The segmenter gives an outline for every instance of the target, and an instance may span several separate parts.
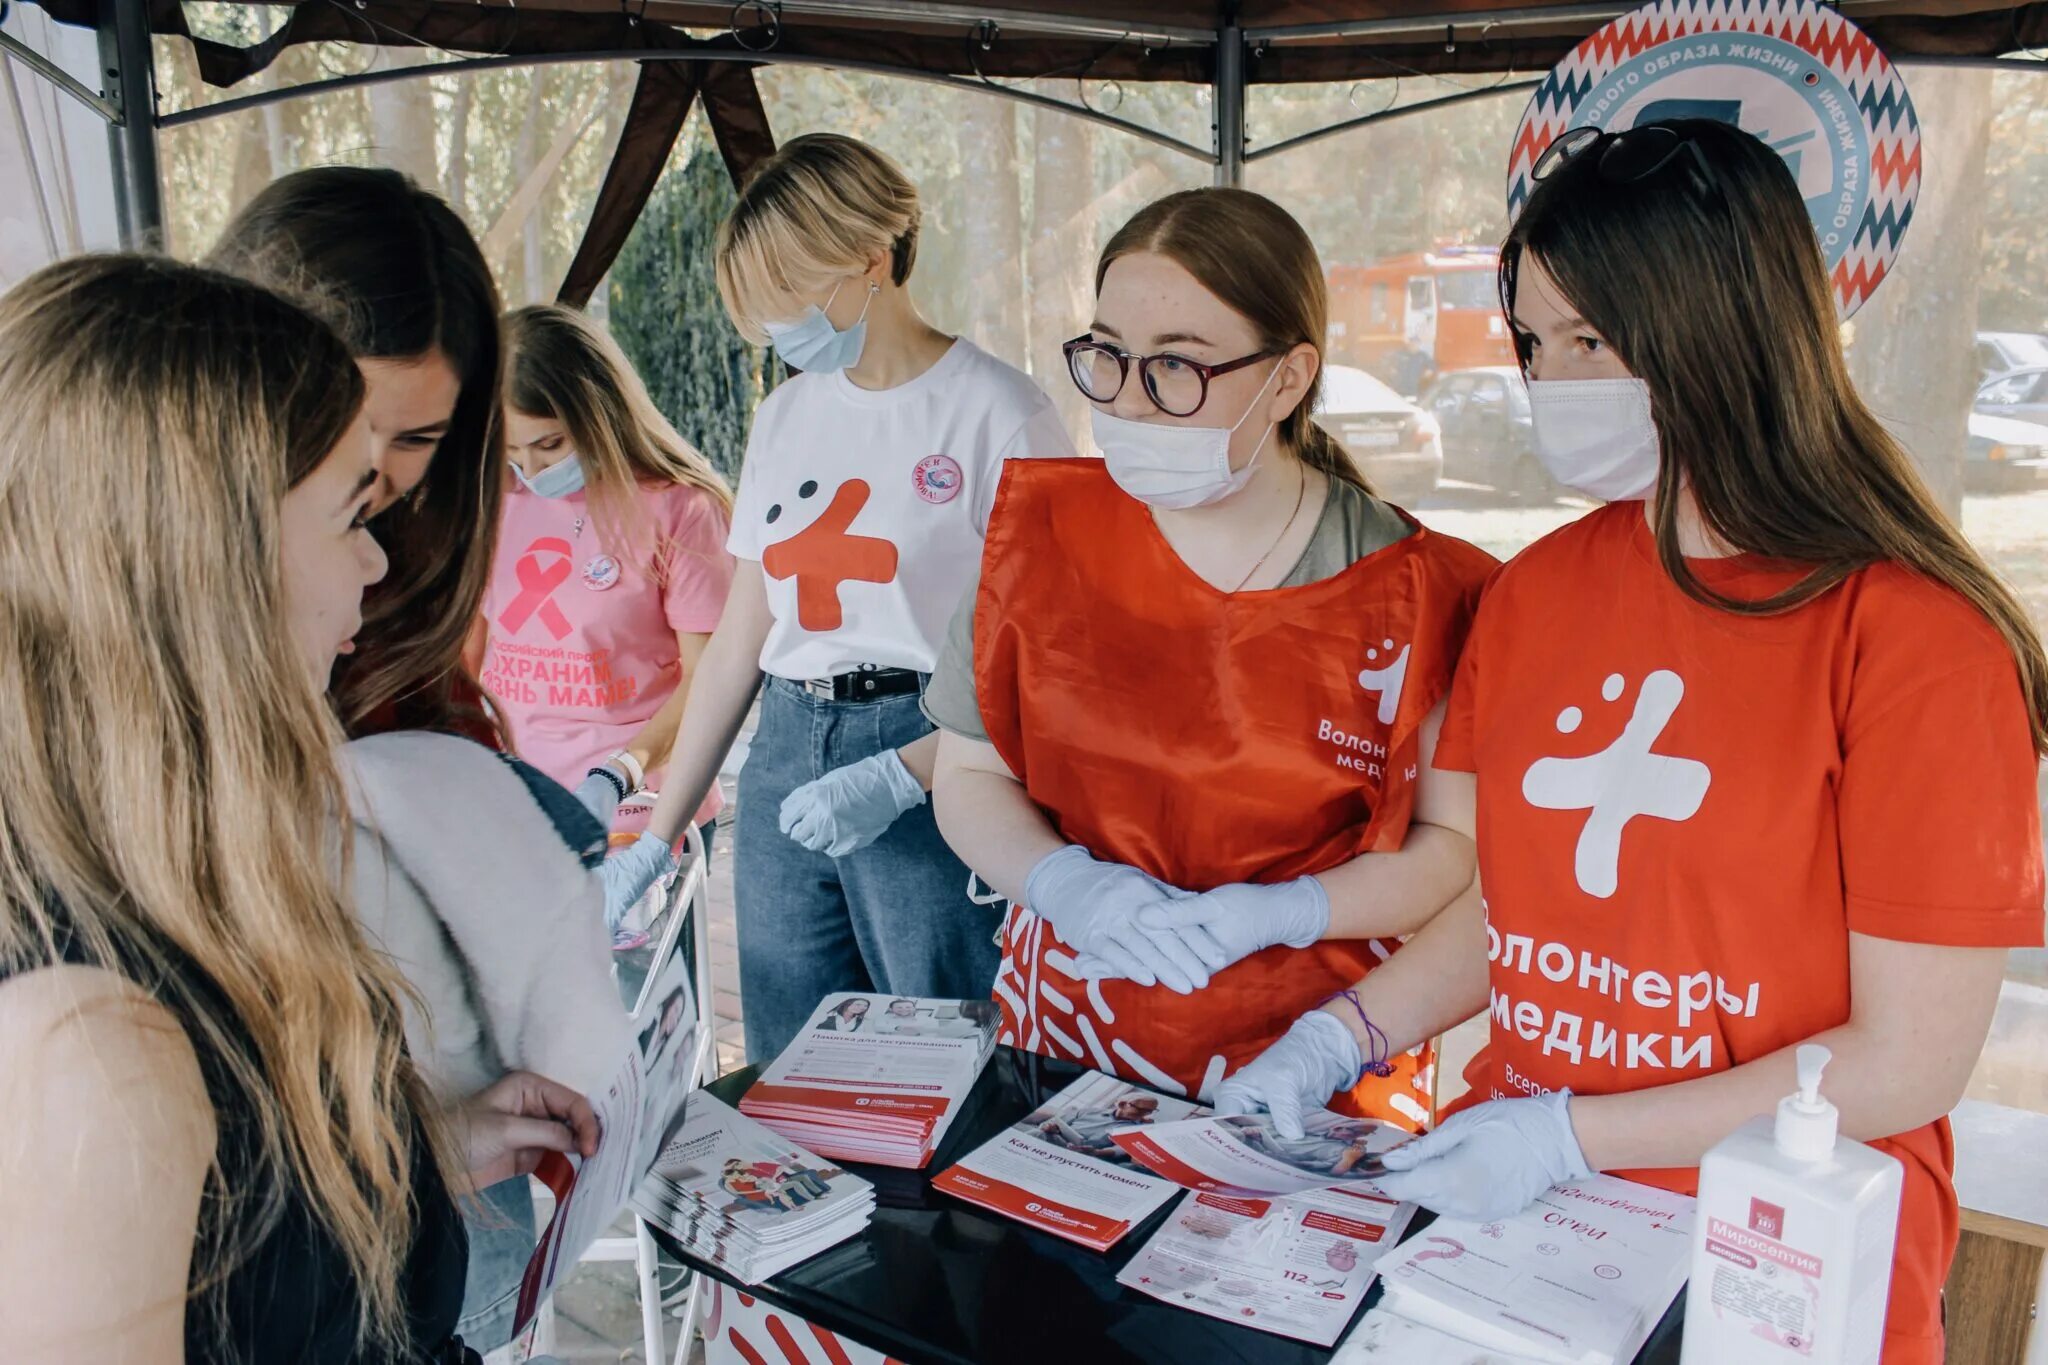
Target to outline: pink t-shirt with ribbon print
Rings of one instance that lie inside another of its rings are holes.
[[[558,499],[543,498],[514,483],[505,495],[496,559],[484,604],[489,640],[482,681],[502,711],[519,755],[572,790],[607,755],[624,746],[672,696],[681,679],[676,634],[714,631],[732,582],[733,560],[723,547],[729,530],[726,515],[710,495],[689,486],[642,485],[638,493],[654,534],[637,556],[601,543],[582,492]],[[645,827],[646,809],[628,807],[614,827],[623,832]],[[715,783],[695,818],[699,824],[716,815],[724,802]],[[648,772],[649,789],[659,790],[661,771]]]

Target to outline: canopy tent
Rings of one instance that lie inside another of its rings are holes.
[[[1541,0],[1506,8],[1485,0],[1253,0],[1238,5],[1169,3],[1165,0],[1062,0],[1013,9],[921,0],[783,0],[298,0],[268,39],[243,48],[193,34],[181,0],[37,0],[52,18],[97,29],[106,89],[95,91],[3,33],[0,45],[99,112],[113,130],[122,230],[132,240],[148,239],[162,223],[155,131],[324,90],[466,70],[566,62],[635,61],[642,69],[625,127],[560,296],[583,303],[610,266],[651,193],[691,107],[697,101],[736,181],[775,145],[753,74],[763,64],[830,66],[957,84],[1066,111],[1168,145],[1214,166],[1218,183],[1240,183],[1245,163],[1307,141],[1468,96],[1462,93],[1353,118],[1265,147],[1246,145],[1244,92],[1252,85],[1357,81],[1416,74],[1492,73],[1538,77],[1590,33],[1634,5]],[[2032,48],[2048,44],[2048,3],[2013,5],[1971,0],[1842,0],[1838,6],[1896,59],[2034,64]],[[162,116],[156,110],[151,36],[188,41],[206,83],[227,89],[263,70],[294,44],[316,43],[437,50],[452,60],[371,71],[230,98]],[[1195,83],[1213,91],[1212,142],[1205,148],[1080,103],[1001,83],[1033,79]],[[217,0],[243,6],[268,0]]]

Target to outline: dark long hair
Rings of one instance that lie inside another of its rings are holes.
[[[1145,252],[1161,254],[1184,268],[1213,295],[1252,324],[1265,351],[1282,352],[1307,342],[1318,354],[1318,370],[1301,402],[1277,428],[1283,444],[1306,466],[1369,491],[1366,480],[1340,444],[1312,419],[1321,387],[1328,314],[1327,283],[1312,242],[1301,225],[1276,202],[1246,190],[1204,187],[1170,194],[1141,209],[1112,238],[1099,257],[1095,281],[1098,294],[1110,265],[1121,256]]]
[[[385,727],[472,731],[498,728],[470,699],[462,678],[461,653],[488,583],[502,495],[499,300],[496,286],[472,234],[447,204],[395,170],[336,166],[297,171],[266,186],[229,224],[208,263],[281,291],[329,321],[358,358],[411,359],[439,349],[460,377],[460,391],[451,422],[414,497],[399,500],[379,518],[374,531],[391,559],[388,576],[365,600],[365,622],[355,653],[339,661],[331,690],[337,709],[351,735]]]
[[[1697,147],[1643,180],[1613,184],[1600,172],[1598,148],[1568,159],[1539,184],[1500,251],[1500,293],[1511,317],[1524,255],[1540,265],[1571,305],[1648,388],[1661,446],[1660,489],[1688,489],[1712,535],[1737,550],[1810,567],[1797,583],[1763,600],[1732,597],[1703,584],[1687,564],[1678,537],[1678,498],[1658,497],[1653,516],[1660,562],[1682,592],[1717,609],[1748,615],[1778,614],[1809,602],[1868,565],[1891,560],[1955,590],[2000,631],[2016,659],[2038,751],[2048,752],[2048,659],[2026,611],[1937,505],[1905,452],[1860,398],[1849,378],[1824,261],[1795,180],[1781,157],[1748,133],[1712,120],[1672,120],[1666,125]]]

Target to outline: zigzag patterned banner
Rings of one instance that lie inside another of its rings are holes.
[[[1708,117],[1736,124],[1777,148],[1797,177],[1826,259],[1841,317],[1851,316],[1888,273],[1910,223],[1921,182],[1921,141],[1917,116],[1902,78],[1880,49],[1841,13],[1809,0],[1659,0],[1609,23],[1581,43],[1536,88],[1511,148],[1508,181],[1509,217],[1519,214],[1532,189],[1531,168],[1554,139],[1570,128],[1590,126],[1619,131],[1661,118]]]

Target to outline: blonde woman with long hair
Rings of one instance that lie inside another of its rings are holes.
[[[739,562],[729,607],[705,653],[679,732],[667,783],[643,840],[671,839],[710,787],[765,675],[769,682],[740,786],[735,849],[740,968],[749,1058],[765,1060],[782,1050],[828,991],[870,987],[890,995],[987,999],[996,961],[993,914],[967,901],[968,871],[940,838],[927,800],[936,736],[918,706],[951,614],[977,563],[999,472],[1007,458],[1072,453],[1051,402],[1026,375],[927,321],[908,292],[922,224],[918,192],[895,162],[872,147],[839,135],[795,138],[757,170],[719,233],[716,266],[725,308],[743,335],[772,344],[798,375],[771,392],[754,417],[728,547]]]
[[[662,416],[619,346],[581,312],[545,304],[516,310],[506,318],[505,445],[514,484],[507,492],[484,615],[488,638],[482,676],[522,757],[576,794],[600,821],[627,836],[645,830],[650,806],[641,793],[657,792],[699,661],[724,609],[734,569],[725,548],[733,499],[719,473]],[[631,877],[637,861],[667,862],[668,848],[654,844],[623,853],[607,878]],[[707,833],[723,802],[714,783],[691,817]],[[623,948],[645,940],[614,922]]]
[[[0,829],[0,1102],[20,1118],[0,1142],[0,1312],[10,1361],[454,1361],[466,1250],[449,1188],[502,1179],[537,1162],[540,1149],[594,1151],[595,1123],[582,1099],[538,1078],[515,1073],[451,1116],[435,1111],[405,1053],[394,969],[367,946],[335,874],[346,815],[326,680],[360,626],[362,594],[386,562],[363,526],[376,483],[358,372],[340,341],[306,314],[251,285],[170,261],[100,256],[50,266],[0,299],[0,382],[15,407],[0,439],[0,745],[10,784]]]

